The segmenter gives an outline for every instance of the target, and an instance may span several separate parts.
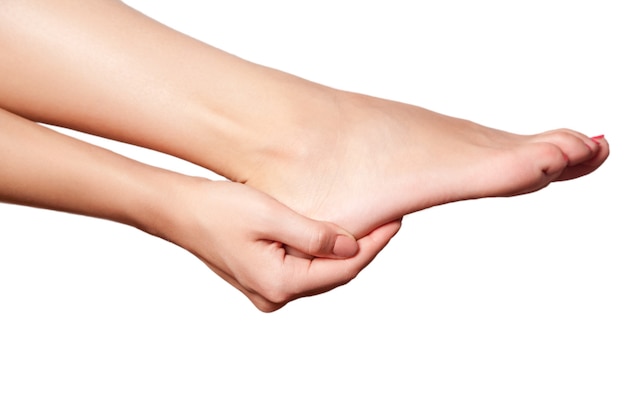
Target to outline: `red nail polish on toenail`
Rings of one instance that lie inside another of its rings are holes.
[[[604,135],[600,135],[592,137],[590,139],[595,142],[598,143],[603,139],[604,139]]]

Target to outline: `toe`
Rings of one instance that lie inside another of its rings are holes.
[[[582,134],[571,130],[563,129],[547,132],[536,136],[534,141],[539,142],[550,143],[557,146],[568,160],[568,166],[574,166],[592,159],[599,149],[599,144]]]
[[[562,171],[554,180],[560,181],[572,179],[588,174],[596,169],[605,161],[608,156],[609,152],[608,144],[603,136],[591,138],[578,132],[564,129],[547,132],[539,135],[534,138],[534,142],[547,143],[557,146],[567,160],[567,166]]]
[[[557,181],[562,181],[577,178],[588,174],[594,171],[603,164],[609,155],[609,146],[605,139],[603,138],[597,142],[598,148],[597,152],[590,158],[576,165],[570,164],[557,179]]]

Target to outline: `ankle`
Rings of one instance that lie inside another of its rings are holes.
[[[337,151],[340,139],[342,113],[340,101],[341,92],[302,80],[292,79],[285,82],[290,86],[284,84],[268,106],[258,107],[259,113],[249,119],[249,125],[242,130],[243,135],[239,139],[241,155],[235,157],[231,166],[236,166],[238,171],[228,178],[245,183],[249,178],[258,178],[261,173],[269,170],[275,172],[282,167],[291,166],[322,159]]]

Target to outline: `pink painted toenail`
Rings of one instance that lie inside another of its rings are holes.
[[[604,140],[604,135],[600,135],[596,136],[589,138],[596,143],[599,143],[603,138]]]

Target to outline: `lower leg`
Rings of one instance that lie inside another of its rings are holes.
[[[240,180],[245,177],[245,168],[253,166],[263,159],[263,152],[288,151],[283,143],[299,140],[292,136],[280,135],[283,126],[297,124],[307,106],[315,106],[311,101],[325,100],[329,90],[284,73],[253,64],[164,26],[117,0],[15,0],[6,2],[0,11],[0,107],[35,121],[61,126],[167,153],[208,168],[231,179]],[[306,84],[306,96],[302,97],[302,84]]]

